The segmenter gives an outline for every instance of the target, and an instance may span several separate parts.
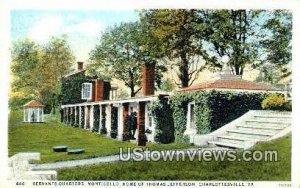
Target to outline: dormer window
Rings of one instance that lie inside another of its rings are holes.
[[[92,98],[92,83],[83,83],[82,86],[82,99],[85,100],[91,100]]]

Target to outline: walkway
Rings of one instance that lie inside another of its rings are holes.
[[[108,156],[102,156],[94,158],[75,160],[64,161],[52,163],[38,164],[31,164],[31,170],[57,170],[61,169],[78,167],[83,166],[98,164],[105,163],[121,162],[120,157],[120,155],[112,155]],[[178,150],[175,151],[181,151],[185,153],[187,156],[189,151],[190,152],[198,150],[200,151],[198,148],[188,148],[190,149]],[[201,148],[201,152],[202,151],[207,150],[229,150],[225,148],[213,147],[215,148]],[[149,151],[147,152],[143,152],[144,157],[143,158],[144,161],[146,159],[145,155],[149,153]],[[127,154],[123,154],[123,158],[128,158]],[[170,152],[176,150],[169,150]],[[165,152],[167,151],[162,151]]]

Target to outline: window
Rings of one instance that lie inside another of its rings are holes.
[[[91,100],[92,98],[92,83],[83,83],[82,86],[82,99]]]
[[[191,128],[195,128],[195,117],[194,104],[190,104],[190,124]]]

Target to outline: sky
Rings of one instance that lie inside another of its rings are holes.
[[[64,34],[68,35],[68,41],[75,56],[77,61],[86,61],[88,58],[88,54],[95,46],[99,41],[102,32],[108,27],[124,22],[137,21],[138,19],[138,13],[133,10],[115,11],[86,11],[64,10],[49,10],[45,11],[37,10],[15,10],[11,12],[11,38],[12,42],[25,38],[29,38],[41,44],[47,42],[51,36],[60,36]]]

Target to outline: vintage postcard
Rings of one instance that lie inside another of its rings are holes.
[[[201,1],[173,2],[141,1],[107,2],[61,1],[55,5],[51,2],[13,1],[3,3],[2,18],[7,25],[4,29],[3,76],[4,103],[1,126],[3,137],[3,178],[0,185],[4,187],[299,187],[300,172],[299,167],[299,140],[297,114],[297,83],[295,62],[299,60],[299,15],[300,1],[255,1],[255,5],[249,1],[241,2],[228,0],[208,2]]]

